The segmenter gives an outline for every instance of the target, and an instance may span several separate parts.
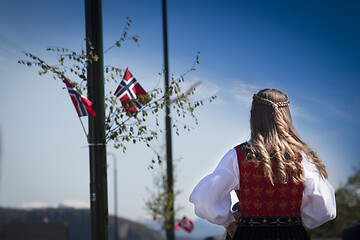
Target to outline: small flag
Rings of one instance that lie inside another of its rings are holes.
[[[178,225],[180,226],[178,227],[181,227],[186,231],[189,233],[191,233],[193,231],[194,227],[194,223],[186,217],[184,216],[182,220],[180,221]]]
[[[43,211],[43,221],[44,223],[48,223],[49,221],[48,216],[47,218],[47,213],[46,209],[44,210]]]
[[[147,103],[148,95],[147,93],[141,86],[133,76],[127,68],[124,75],[124,76],[118,87],[115,92],[114,95],[119,98],[126,112],[131,114],[132,113],[137,112],[141,107]]]
[[[176,231],[178,231],[179,230],[179,226],[176,222],[174,225],[175,232]]]
[[[92,102],[85,97],[81,95],[77,89],[65,78],[64,78],[63,82],[66,84],[68,91],[75,108],[77,112],[79,117],[81,117],[91,115],[95,117],[96,117],[96,115],[92,107]]]

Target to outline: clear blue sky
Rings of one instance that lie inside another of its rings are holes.
[[[191,0],[176,1],[168,0],[168,9],[170,70],[177,76],[192,66],[196,52],[200,51],[200,66],[186,78],[188,86],[199,81],[198,98],[218,95],[217,101],[201,108],[197,113],[199,124],[193,131],[174,138],[174,159],[182,159],[178,164],[178,189],[182,191],[177,203],[185,208],[180,214],[194,218],[192,206],[187,200],[192,189],[201,178],[212,171],[222,156],[231,148],[249,137],[249,111],[252,94],[264,88],[277,88],[287,93],[290,99],[294,123],[300,135],[316,150],[327,166],[330,181],[336,189],[352,172],[352,167],[358,164],[360,117],[360,15],[360,4],[355,1],[259,1],[219,1]],[[85,25],[84,4],[81,0],[46,1],[2,0],[0,15],[0,117],[1,154],[0,206],[19,207],[24,203],[39,202],[54,204],[68,200],[78,200],[89,203],[89,184],[88,151],[84,134],[67,92],[61,82],[37,75],[37,69],[18,65],[17,60],[26,58],[21,51],[29,51],[39,56],[53,61],[45,49],[49,46],[59,46],[77,50],[84,49]],[[114,49],[105,55],[105,63],[124,68],[128,67],[145,89],[150,90],[158,83],[158,76],[163,64],[161,1],[117,1],[103,0],[104,49],[113,44],[120,36],[128,15],[133,22],[129,33],[139,35],[140,47],[128,41],[121,49]],[[119,215],[133,219],[144,218],[144,201],[148,196],[146,187],[152,188],[152,172],[147,169],[153,153],[142,144],[128,147],[126,154],[108,147],[108,150],[116,153],[118,164]],[[113,193],[112,175],[113,160],[109,155],[109,210],[113,212]],[[160,138],[158,146],[163,144]]]

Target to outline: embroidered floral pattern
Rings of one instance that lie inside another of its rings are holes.
[[[290,181],[286,184],[275,183],[273,186],[268,179],[264,175],[261,169],[257,167],[254,160],[248,160],[245,158],[246,154],[246,150],[245,143],[235,148],[238,154],[238,158],[240,177],[240,189],[236,192],[241,205],[241,215],[244,217],[275,216],[300,216],[300,209],[302,198],[303,184],[296,184]]]
[[[299,189],[297,188],[292,188],[291,191],[292,195],[295,195],[293,196],[297,195]]]
[[[250,181],[249,180],[250,173],[246,172],[245,172],[243,177],[243,181],[246,182]]]
[[[258,210],[261,209],[261,208],[263,204],[258,200],[256,202],[255,201],[253,205],[254,207],[255,208]]]
[[[266,202],[267,210],[268,212],[272,212],[274,209],[274,205],[276,204],[272,201],[268,201],[270,202]]]
[[[250,188],[245,188],[244,187],[243,192],[247,197],[250,192]]]
[[[260,173],[256,173],[254,174],[253,175],[253,179],[257,182],[259,182],[261,180],[262,176],[262,174]]]
[[[263,188],[264,187],[260,187],[258,186],[254,188],[253,187],[254,195],[257,196],[261,196],[261,195]]]
[[[285,198],[286,197],[287,189],[286,187],[282,187],[278,190],[280,194],[281,199],[282,198]]]
[[[283,210],[287,208],[288,203],[283,200],[280,202],[279,203],[279,207],[282,211]]]
[[[266,190],[266,192],[267,196],[272,197],[274,195],[275,191],[274,189],[270,188]]]

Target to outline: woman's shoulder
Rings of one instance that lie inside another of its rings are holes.
[[[234,148],[239,148],[241,150],[245,150],[251,147],[251,141],[246,141],[244,142],[243,142],[235,146]]]
[[[313,162],[311,158],[310,158],[304,153],[300,154],[302,155],[301,163],[303,167],[304,170],[307,171],[316,171],[316,172],[318,171],[316,166]]]
[[[234,147],[234,148],[238,153],[239,149],[243,154],[246,158],[247,157],[251,155],[252,155],[253,151],[250,139],[249,141],[244,142]]]

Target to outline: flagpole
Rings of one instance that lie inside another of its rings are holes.
[[[81,117],[79,117],[79,119],[81,123],[83,129],[87,139],[87,141],[89,141],[88,138],[88,134],[86,132],[85,128],[81,119]]]
[[[91,223],[91,240],[108,240],[108,213],[107,178],[107,171],[105,121],[104,73],[103,50],[102,15],[102,5],[101,0],[85,0],[85,10],[87,49],[87,54],[91,53],[97,56],[97,61],[88,62],[87,71],[88,97],[93,103],[94,110],[96,113],[96,117],[89,116],[89,150],[90,182],[90,201]]]
[[[167,13],[166,0],[162,0],[162,6],[163,28],[164,54],[165,82],[165,94],[166,114],[165,118],[166,132],[166,145],[167,179],[167,190],[166,195],[167,193],[166,214],[166,240],[175,240],[174,223],[174,204],[173,181],[173,175],[172,152],[171,117],[170,116],[170,97],[168,93],[169,91],[169,77],[168,50],[167,27]]]

